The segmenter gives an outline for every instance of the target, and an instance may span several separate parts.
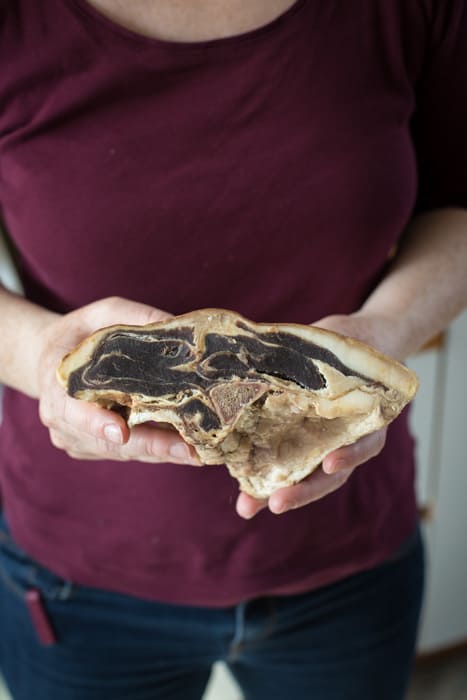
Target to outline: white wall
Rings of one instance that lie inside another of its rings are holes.
[[[433,511],[425,525],[428,559],[428,582],[420,644],[421,652],[429,652],[467,640],[467,411],[466,407],[467,389],[467,310],[450,326],[444,347],[436,352],[432,351],[410,362],[411,367],[418,371],[422,384],[413,415],[413,427],[419,438],[419,493],[421,505],[428,504]]]

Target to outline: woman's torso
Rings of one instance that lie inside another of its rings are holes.
[[[388,252],[399,238],[413,210],[416,194],[416,165],[411,133],[416,81],[423,58],[423,15],[414,3],[361,0],[355,4],[317,0],[277,3],[269,15],[247,11],[252,28],[215,25],[224,36],[180,43],[153,30],[149,37],[120,17],[107,17],[83,0],[53,0],[35,4],[22,0],[0,4],[0,101],[0,198],[4,219],[18,249],[21,273],[28,297],[61,313],[107,295],[120,294],[179,314],[204,305],[232,308],[256,320],[309,322],[329,313],[347,313],[357,308],[385,271]],[[392,427],[384,455],[360,469],[344,488],[316,504],[278,517],[264,511],[251,522],[241,522],[234,510],[236,485],[223,468],[198,469],[160,465],[75,462],[51,446],[32,400],[8,391],[0,439],[0,481],[7,517],[15,537],[27,552],[57,572],[81,582],[163,600],[218,605],[269,592],[313,588],[381,560],[402,542],[415,520],[411,443],[404,418]]]

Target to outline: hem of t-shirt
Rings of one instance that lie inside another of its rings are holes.
[[[76,589],[84,587],[98,591],[117,594],[159,603],[210,608],[221,608],[230,607],[246,601],[269,596],[296,595],[307,593],[343,580],[349,577],[375,568],[394,558],[400,549],[412,536],[418,524],[418,517],[415,512],[412,517],[399,521],[400,528],[389,537],[384,544],[346,562],[310,573],[306,568],[288,570],[281,574],[246,575],[236,577],[234,587],[229,590],[225,577],[205,575],[202,580],[184,578],[178,587],[173,572],[165,577],[162,570],[154,577],[125,576],[124,572],[95,571],[77,570],[64,571],[35,549],[26,533],[15,527],[14,538],[27,553],[37,562],[70,583]]]

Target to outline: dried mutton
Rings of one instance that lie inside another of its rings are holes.
[[[193,445],[203,464],[225,464],[245,492],[260,498],[266,497],[279,488],[298,482],[312,472],[329,452],[385,425],[394,419],[415,395],[418,385],[417,376],[403,365],[359,342],[316,327],[293,324],[256,324],[230,311],[207,308],[147,326],[114,326],[96,332],[65,357],[58,370],[59,379],[71,396],[123,411],[130,426],[150,420],[173,425],[188,443]]]

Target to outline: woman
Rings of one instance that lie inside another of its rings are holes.
[[[0,449],[3,508],[0,663],[14,699],[55,700],[201,698],[213,661],[225,658],[248,698],[402,699],[410,670],[421,598],[423,568],[414,494],[412,444],[405,415],[389,428],[328,455],[320,469],[299,485],[278,491],[265,504],[240,493],[224,469],[194,469],[192,451],[173,433],[145,425],[129,431],[118,415],[67,398],[54,377],[59,358],[92,330],[114,323],[142,324],[205,306],[231,308],[257,321],[313,322],[366,341],[402,360],[445,326],[466,304],[467,224],[467,6],[464,0],[360,0],[350,3],[315,0],[136,0],[50,0],[46,3],[0,2],[0,198],[4,222],[15,245],[26,299],[0,292],[0,380],[7,386]]]

